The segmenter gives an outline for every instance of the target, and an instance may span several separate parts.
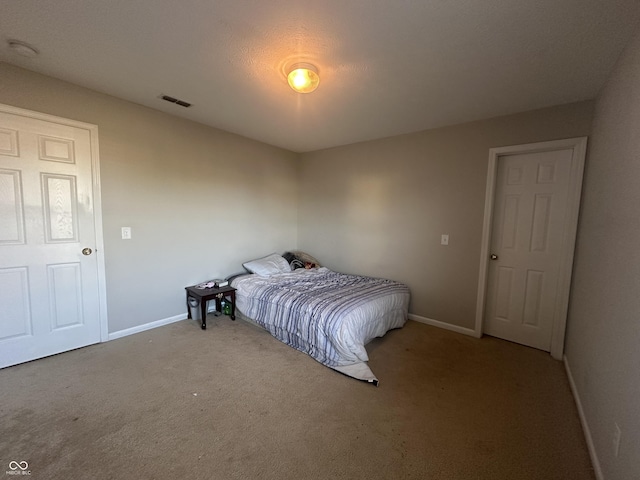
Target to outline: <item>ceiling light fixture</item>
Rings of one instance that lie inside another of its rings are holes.
[[[38,50],[24,42],[16,40],[10,40],[7,42],[10,49],[16,53],[22,56],[30,58],[36,57],[39,53]]]
[[[299,93],[311,93],[318,87],[320,79],[319,78],[317,69],[314,65],[306,63],[296,63],[290,67],[287,77],[288,83],[293,90]]]

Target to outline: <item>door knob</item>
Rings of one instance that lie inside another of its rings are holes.
[[[499,257],[495,254],[491,254],[490,257],[491,260],[497,260],[498,258]]]
[[[92,249],[87,247],[82,249],[82,254],[86,256],[90,255],[92,253]]]

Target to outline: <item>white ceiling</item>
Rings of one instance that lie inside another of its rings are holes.
[[[640,0],[161,0],[3,0],[0,9],[0,60],[121,98],[297,152],[303,152],[592,98],[596,95],[626,43],[636,31],[640,20]],[[296,94],[288,87],[283,69],[289,64],[302,59],[317,65],[322,81],[313,94]],[[7,48],[6,39],[20,39],[39,49],[41,55],[32,59],[21,57]],[[189,110],[158,99],[162,93],[193,103]]]

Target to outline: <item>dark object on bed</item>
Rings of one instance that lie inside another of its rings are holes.
[[[288,251],[282,255],[287,261],[291,265],[291,270],[295,270],[299,268],[317,268],[321,266],[317,259],[310,255],[302,251]]]
[[[293,253],[289,252],[286,252],[282,255],[289,264],[296,259],[295,255]]]

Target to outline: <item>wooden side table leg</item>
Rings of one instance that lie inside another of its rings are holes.
[[[231,313],[230,318],[233,320],[235,320],[235,291],[232,291],[230,294],[231,309]]]
[[[190,319],[192,319],[190,304],[189,300],[190,298],[188,292],[186,295],[186,301],[188,316],[187,318]]]
[[[203,298],[200,299],[201,307],[201,320],[202,322],[201,327],[204,331],[206,328],[206,323],[207,305],[207,301]]]

